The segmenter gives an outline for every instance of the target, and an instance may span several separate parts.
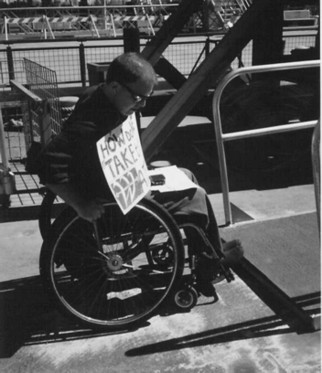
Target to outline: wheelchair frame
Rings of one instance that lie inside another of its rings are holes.
[[[46,290],[63,313],[84,325],[94,328],[107,329],[121,329],[128,328],[152,317],[161,306],[168,302],[181,311],[188,311],[197,304],[199,293],[196,278],[196,263],[199,257],[186,240],[186,249],[181,235],[191,228],[201,237],[205,245],[212,247],[203,230],[195,224],[190,222],[177,223],[164,207],[154,200],[144,199],[127,214],[123,215],[116,202],[106,202],[105,207],[105,214],[93,224],[78,217],[72,208],[66,207],[51,224],[52,206],[56,196],[49,190],[44,197],[40,212],[39,227],[44,240],[40,256],[40,273]],[[222,265],[218,255],[218,277],[223,275],[228,282],[234,279],[230,270]],[[214,289],[214,300],[219,299]]]

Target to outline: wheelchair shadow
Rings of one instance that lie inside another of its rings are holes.
[[[140,356],[158,353],[162,353],[166,352],[209,345],[219,344],[242,340],[285,334],[296,332],[282,321],[279,317],[274,315],[274,316],[267,317],[226,326],[193,334],[178,338],[174,338],[151,344],[138,347],[127,351],[125,355],[129,357]],[[306,311],[311,315],[315,315],[320,314],[320,292],[317,292],[294,298],[292,299],[302,307],[311,307]]]
[[[63,316],[57,310],[55,304],[51,302],[43,289],[40,276],[34,276],[0,283],[0,358],[7,358],[13,356],[20,348],[24,346],[45,343],[53,343],[70,340],[98,337],[104,335],[126,333],[136,329],[113,332],[100,332],[85,328]],[[146,323],[139,327],[150,325]]]
[[[148,327],[151,323],[145,322],[133,328],[120,331],[105,332],[85,328],[63,316],[58,312],[54,304],[48,298],[43,289],[40,276],[34,276],[0,283],[0,358],[8,358],[12,356],[23,346],[47,343],[54,343],[72,340],[92,338],[111,335],[129,333],[141,328]],[[139,347],[126,352],[126,356],[137,356],[211,344],[220,343],[275,334],[294,332],[286,326],[278,317],[273,316],[243,323],[236,324],[183,337]],[[320,293],[314,293],[294,299],[303,307],[320,304]],[[178,309],[164,306],[158,313],[162,318],[179,312]],[[315,313],[316,308],[309,311]]]
[[[71,340],[91,338],[116,334],[128,333],[151,325],[148,321],[142,323],[134,327],[128,329],[113,331],[100,331],[87,328],[62,315],[57,309],[56,305],[50,299],[45,292],[43,288],[40,276],[34,276],[0,283],[0,358],[7,358],[12,356],[23,346],[45,343],[54,343]],[[166,305],[161,308],[157,312],[161,317],[180,312],[170,305]]]

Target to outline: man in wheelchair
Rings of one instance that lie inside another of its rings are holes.
[[[96,142],[107,133],[125,121],[127,117],[145,106],[146,100],[150,97],[157,82],[156,75],[152,66],[137,53],[125,53],[116,58],[110,65],[105,82],[87,89],[77,103],[75,109],[64,125],[60,134],[55,137],[44,149],[40,161],[39,172],[40,182],[60,197],[77,212],[80,217],[91,222],[99,218],[104,212],[103,201],[111,199],[112,195],[107,185],[97,153]],[[193,219],[204,232],[212,247],[206,246],[194,232],[188,233],[198,253],[198,260],[196,266],[196,271],[198,290],[206,296],[213,296],[213,290],[212,281],[218,278],[218,259],[223,265],[228,265],[242,257],[243,253],[239,241],[233,241],[222,245],[216,220],[208,197],[204,189],[199,187],[191,190],[167,193],[157,193],[150,196],[165,207],[176,220]],[[193,182],[198,183],[193,174],[189,170],[184,171]]]

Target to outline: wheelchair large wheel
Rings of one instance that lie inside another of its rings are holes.
[[[87,326],[109,329],[125,329],[152,316],[164,300],[173,295],[178,282],[182,276],[184,261],[184,250],[180,232],[172,217],[156,202],[149,200],[143,200],[127,214],[124,216],[115,202],[105,204],[105,214],[94,225],[76,216],[75,212],[69,208],[63,211],[51,226],[50,234],[43,243],[40,258],[40,270],[45,286],[63,311]],[[155,260],[155,253],[167,252],[167,260]]]

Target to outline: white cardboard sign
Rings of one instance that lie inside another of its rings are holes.
[[[100,139],[97,143],[97,149],[102,168],[106,179],[114,197],[124,214],[130,211],[147,193],[150,189],[150,181],[146,164],[139,136],[135,115],[132,114],[119,126]]]

